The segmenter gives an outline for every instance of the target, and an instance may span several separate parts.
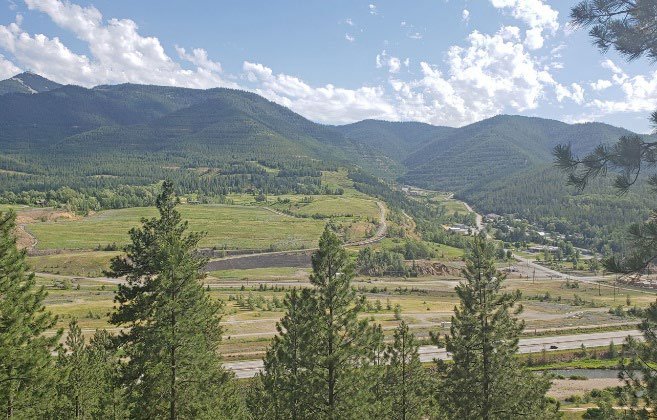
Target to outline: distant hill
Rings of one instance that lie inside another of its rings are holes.
[[[448,135],[438,138],[411,154],[403,162],[408,171],[402,178],[405,182],[429,188],[459,192],[473,188],[535,166],[552,162],[551,150],[558,144],[571,143],[576,153],[587,151],[601,143],[609,143],[617,140],[620,136],[630,134],[627,130],[600,123],[577,124],[571,125],[553,120],[516,116],[500,115],[455,130]]]
[[[416,122],[393,122],[373,120],[365,120],[351,124],[336,127],[336,129],[355,142],[378,149],[387,156],[401,162],[408,156],[423,147],[458,130],[454,128],[437,126]]]
[[[11,93],[33,94],[45,92],[56,89],[63,86],[57,83],[30,72],[24,72],[6,80],[0,81],[0,95]]]

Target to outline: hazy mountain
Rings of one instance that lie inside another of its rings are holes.
[[[588,151],[600,143],[607,143],[615,141],[622,135],[631,134],[627,130],[600,123],[577,124],[571,125],[553,120],[516,116],[500,115],[454,130],[450,134],[438,138],[408,156],[403,162],[408,171],[402,178],[405,182],[431,188],[460,192],[538,165],[543,165],[553,160],[551,153],[555,145],[563,143],[571,143],[576,153]]]
[[[11,93],[32,94],[46,92],[61,87],[62,85],[30,72],[24,72],[6,80],[0,81],[0,95]]]
[[[365,120],[351,124],[335,127],[350,139],[360,144],[379,150],[385,155],[397,161],[401,162],[414,152],[430,143],[434,142],[451,134],[458,130],[454,128],[437,126],[416,122],[393,122],[373,120]]]
[[[159,161],[174,160],[176,164],[193,166],[201,161],[206,163],[265,159],[283,161],[302,159],[338,164],[358,165],[373,173],[416,185],[455,192],[479,191],[489,183],[552,162],[551,150],[556,144],[571,142],[576,152],[589,150],[599,143],[612,142],[629,131],[600,123],[572,125],[553,120],[504,115],[491,118],[460,128],[440,127],[414,122],[391,122],[368,120],[342,126],[328,126],[314,123],[286,108],[253,93],[222,88],[206,90],[127,84],[89,88],[62,86],[29,72],[1,82],[0,86],[30,86],[31,95],[0,95],[0,148],[18,162],[38,164],[42,157],[65,156],[68,165],[79,156],[94,156],[101,161],[104,154],[129,154],[134,157],[141,153],[157,153]]]

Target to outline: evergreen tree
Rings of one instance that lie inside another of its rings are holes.
[[[521,293],[500,292],[505,276],[495,269],[495,247],[481,236],[477,236],[468,250],[464,275],[467,280],[455,288],[460,302],[453,315],[450,333],[446,338],[446,349],[452,356],[454,362],[450,364],[438,362],[442,381],[437,398],[443,411],[452,419],[523,419],[550,418],[556,413],[550,412],[545,395],[550,385],[549,381],[536,376],[521,367],[515,356],[518,350],[518,337],[525,325],[516,318],[523,307],[516,305]]]
[[[431,382],[420,361],[418,350],[419,344],[403,320],[394,332],[394,342],[387,347],[387,365],[385,371],[385,380],[386,394],[384,399],[386,406],[385,417],[390,419],[407,420],[425,418],[427,414],[431,386]]]
[[[44,289],[36,286],[34,274],[29,273],[25,258],[25,252],[18,249],[14,234],[15,224],[15,213],[0,213],[0,408],[5,418],[38,418],[43,416],[53,398],[55,375],[51,353],[57,345],[61,332],[47,337],[44,333],[54,327],[56,320],[44,307],[43,303],[46,296]]]
[[[222,306],[218,301],[212,300],[200,282],[206,261],[195,253],[201,234],[187,232],[188,226],[175,208],[177,202],[171,182],[165,182],[156,202],[160,217],[142,221],[142,227],[130,230],[131,243],[125,248],[126,256],[112,260],[110,276],[125,277],[128,282],[119,286],[115,299],[118,306],[111,316],[111,323],[126,328],[119,337],[120,347],[125,353],[125,364],[122,372],[131,418],[168,418],[172,420],[187,418],[238,418],[241,414],[241,408],[236,406],[230,376],[221,366],[218,349],[222,331],[220,324]]]
[[[657,404],[657,374],[653,364],[657,359],[657,303],[653,303],[646,309],[646,317],[639,326],[645,341],[641,342],[630,337],[624,343],[621,363],[621,372],[620,376],[625,382],[622,404],[630,407],[636,418],[653,418]]]
[[[314,397],[308,385],[308,378],[309,368],[313,361],[313,357],[307,345],[312,341],[313,329],[312,320],[316,313],[316,302],[310,289],[303,289],[299,292],[295,288],[286,297],[284,303],[286,314],[277,325],[278,334],[273,340],[264,358],[264,373],[258,376],[256,385],[259,389],[255,390],[249,402],[251,411],[259,418],[284,419],[296,420],[311,417],[309,410],[310,400]]]
[[[657,0],[583,0],[570,10],[572,22],[575,27],[590,27],[590,35],[600,50],[605,53],[612,47],[629,60],[635,60],[645,55],[653,61],[657,58],[657,34],[653,28],[657,19]],[[647,168],[653,168],[657,159],[657,143],[638,135],[622,136],[617,143],[611,146],[601,144],[583,158],[574,155],[570,144],[558,145],[554,150],[556,165],[568,174],[568,183],[583,189],[592,179],[612,171],[617,173],[613,184],[621,193],[625,193],[640,179],[641,172]],[[609,271],[630,274],[639,274],[653,263],[657,257],[657,212],[653,211],[649,220],[632,226],[630,230],[632,251],[627,256],[606,258],[605,266]],[[648,184],[657,190],[657,174],[653,173],[647,179]],[[657,110],[651,116],[650,120],[653,126],[657,128]]]
[[[319,250],[313,254],[310,281],[315,287],[317,314],[314,320],[314,328],[313,341],[310,346],[314,353],[314,362],[309,368],[309,384],[316,397],[310,401],[315,418],[335,419],[360,418],[359,413],[365,408],[361,405],[366,399],[367,388],[363,383],[363,372],[367,372],[366,366],[371,364],[370,349],[375,348],[377,336],[367,320],[358,318],[364,307],[364,297],[359,297],[351,284],[354,274],[354,269],[347,253],[336,234],[326,228],[319,242]]]
[[[57,364],[60,372],[60,380],[57,412],[56,417],[76,419],[114,419],[123,417],[128,414],[124,412],[123,396],[120,387],[117,383],[119,361],[110,337],[106,330],[98,330],[87,345],[75,318],[69,324],[69,330],[64,346],[60,351]]]
[[[57,364],[63,377],[63,381],[60,392],[60,403],[64,403],[60,412],[65,412],[67,417],[77,419],[85,418],[86,407],[87,400],[92,399],[86,394],[89,389],[86,382],[91,371],[86,357],[85,346],[85,340],[76,319],[73,319],[69,324],[69,329],[64,346],[60,351]]]
[[[374,362],[373,349],[380,347],[381,337],[366,319],[358,319],[359,314],[363,311],[364,301],[350,285],[354,275],[353,266],[338,237],[327,227],[319,241],[319,250],[312,255],[313,271],[310,278],[314,288],[297,293],[291,291],[286,300],[287,313],[278,327],[279,334],[274,340],[265,358],[265,368],[256,388],[252,393],[251,406],[255,408],[254,413],[258,418],[338,419],[363,418],[368,411],[367,403],[370,399],[370,383],[365,378]]]

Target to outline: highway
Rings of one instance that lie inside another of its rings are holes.
[[[549,351],[579,349],[583,344],[588,348],[608,346],[612,341],[616,344],[622,344],[627,336],[631,336],[641,339],[641,333],[635,329],[630,331],[619,331],[543,337],[521,339],[519,342],[519,353],[523,354],[532,353],[539,353],[544,350]],[[235,373],[237,378],[250,378],[254,376],[262,369],[263,365],[262,360],[252,360],[250,361],[228,362],[224,363],[224,367]],[[430,362],[435,359],[449,360],[450,356],[446,351],[435,346],[421,346],[419,350],[420,360],[423,362]]]

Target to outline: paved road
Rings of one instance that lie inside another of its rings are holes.
[[[462,202],[468,211],[468,212],[475,213],[476,217],[476,223],[477,231],[481,231],[484,228],[483,223],[483,217],[479,213],[475,212],[473,208],[467,203],[463,201]]]
[[[539,353],[543,350],[550,351],[579,349],[583,343],[587,348],[608,346],[612,341],[616,344],[620,344],[629,336],[641,338],[641,333],[638,331],[630,331],[609,332],[543,337],[521,339],[519,343],[519,353]],[[223,364],[227,369],[233,371],[238,378],[249,378],[254,376],[262,370],[263,365],[262,360],[252,360],[250,361],[228,362]],[[435,346],[421,346],[419,350],[420,360],[423,362],[430,362],[435,359],[447,360],[450,356],[444,349],[440,349]],[[556,346],[557,348],[550,348],[550,346]]]

